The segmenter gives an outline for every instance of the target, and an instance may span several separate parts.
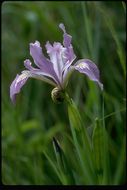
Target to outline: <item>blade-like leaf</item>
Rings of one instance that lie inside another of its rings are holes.
[[[74,102],[67,96],[68,108],[68,114],[70,122],[72,135],[74,141],[74,145],[78,156],[81,169],[83,173],[84,177],[85,184],[95,184],[96,182],[95,174],[93,172],[91,168],[91,164],[92,160],[91,155],[90,143],[87,132],[86,128],[83,126],[83,122],[82,122],[80,114]]]
[[[101,125],[100,124],[98,119],[96,119],[95,127],[94,127],[92,139],[93,150],[93,154],[95,163],[95,169],[98,176],[99,183],[101,183],[102,179],[103,171],[103,162],[104,158],[103,160],[104,153],[103,155],[104,142],[103,129]]]

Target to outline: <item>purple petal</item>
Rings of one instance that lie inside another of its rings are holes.
[[[13,103],[15,103],[16,97],[16,93],[17,95],[20,91],[22,87],[26,82],[30,75],[30,71],[23,71],[22,74],[18,75],[17,73],[17,75],[13,82],[11,83],[10,90],[10,97]]]
[[[63,37],[64,37],[63,44],[65,47],[69,47],[71,44],[72,36],[66,33],[66,31],[65,27],[63,23],[60,23],[59,26],[63,31],[64,32]]]
[[[32,64],[30,60],[28,59],[27,58],[24,62],[24,66],[29,70],[32,71],[37,70],[39,69],[37,69],[33,67],[32,68]]]
[[[103,85],[100,81],[99,71],[97,67],[91,60],[87,59],[82,59],[78,61],[77,61],[75,65],[73,67],[81,73],[83,73],[87,75],[90,79],[96,82],[97,82],[101,89],[102,91],[103,89]]]
[[[71,75],[74,70],[74,67],[72,66],[66,66],[64,71],[63,74],[63,84],[62,82],[63,86],[62,84],[63,89],[65,89],[68,83],[69,79]]]
[[[49,79],[50,80],[56,84],[56,86],[58,82],[57,81],[55,77],[48,73],[46,73],[42,70],[37,68],[32,67],[32,65],[29,59],[26,59],[24,62],[24,66],[30,71],[31,71],[32,76],[37,75],[40,77],[40,76],[43,77],[48,77]]]
[[[56,85],[55,81],[51,78],[50,79],[50,75],[47,79],[47,74],[45,78],[45,73],[41,72],[41,70],[39,69],[35,69],[30,71],[26,70],[22,71],[23,72],[19,75],[17,74],[16,78],[15,78],[10,87],[10,97],[13,103],[15,103],[16,98],[16,94],[18,94],[23,86],[26,82],[29,77],[41,80],[50,84],[54,86],[56,86]],[[27,67],[29,67],[28,64]]]
[[[53,47],[48,41],[45,46],[47,50],[47,52],[50,58],[50,60],[53,64],[53,67],[61,83],[62,75],[62,73],[64,65],[66,64],[66,60],[64,56],[66,49],[67,48],[65,48],[58,42],[54,42]]]
[[[30,43],[30,54],[34,60],[35,64],[41,69],[45,70],[45,72],[50,72],[50,69],[52,66],[49,60],[45,58],[45,57],[42,52],[42,48],[40,47],[40,43],[37,41],[34,42],[36,43]]]
[[[72,36],[66,33],[65,27],[63,23],[62,22],[59,26],[63,31],[64,32],[63,37],[63,44],[65,48],[66,46],[66,51],[65,55],[66,59],[66,63],[69,59],[69,63],[72,63],[76,57],[74,53],[73,48],[71,44]]]
[[[42,52],[42,47],[41,49],[40,44],[37,40],[35,43],[30,43],[30,54],[33,58],[35,63],[42,71],[43,72],[46,74],[46,73],[51,75],[57,82],[58,84],[59,82],[59,80],[55,72],[52,64],[51,61],[46,58],[45,57]]]

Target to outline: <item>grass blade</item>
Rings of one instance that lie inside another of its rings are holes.
[[[121,148],[118,160],[117,164],[117,168],[115,172],[113,184],[115,185],[119,185],[121,180],[122,175],[124,170],[125,162],[125,155],[126,149],[125,151],[126,143],[126,139],[124,136],[123,140],[123,144]]]
[[[99,184],[103,183],[102,182],[103,170],[103,163],[104,157],[103,159],[104,155],[103,152],[104,144],[103,129],[101,125],[100,124],[98,119],[96,119],[96,121],[93,133],[92,140],[93,148],[93,152],[95,163],[95,168],[98,178]]]
[[[110,174],[109,159],[109,154],[108,141],[108,137],[105,127],[104,111],[104,93],[103,91],[102,98],[102,116],[103,120],[102,124],[103,128],[103,136],[104,140],[103,143],[104,141],[103,152],[103,156],[104,154],[103,159],[103,177],[102,184],[110,184]]]

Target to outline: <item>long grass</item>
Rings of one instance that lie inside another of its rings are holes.
[[[91,185],[114,185],[125,184],[126,180],[126,174],[125,167],[126,163],[125,150],[126,141],[125,126],[125,113],[126,109],[125,84],[126,71],[125,62],[125,46],[126,32],[125,34],[126,8],[124,2],[86,2],[48,2],[4,2],[2,5],[2,102],[2,183],[8,185]],[[94,61],[99,68],[102,82],[104,85],[104,90],[103,94],[95,83],[83,75],[75,71],[71,77],[67,88],[67,92],[70,98],[62,104],[56,104],[52,102],[51,95],[52,87],[49,85],[38,80],[30,79],[18,95],[16,105],[12,105],[9,95],[9,87],[16,74],[24,70],[23,61],[27,58],[31,58],[29,52],[29,43],[36,40],[40,41],[45,54],[44,46],[46,42],[62,41],[62,33],[57,26],[62,22],[64,23],[68,32],[72,37],[73,46],[77,59],[88,58]]]

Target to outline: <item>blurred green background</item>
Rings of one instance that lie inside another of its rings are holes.
[[[28,57],[33,62],[29,52],[29,43],[39,40],[45,53],[45,46],[46,41],[52,42],[57,41],[63,42],[62,33],[58,26],[61,22],[65,24],[67,32],[72,35],[72,43],[77,59],[88,58],[92,60],[98,65],[100,72],[101,80],[104,85],[105,111],[105,118],[106,126],[110,139],[109,143],[111,162],[111,176],[115,175],[116,180],[118,178],[119,184],[125,183],[125,128],[125,77],[126,73],[125,68],[125,41],[126,37],[125,28],[125,21],[126,8],[124,2],[82,2],[78,1],[76,2],[4,2],[2,5],[2,182],[5,184],[61,184],[57,176],[42,151],[47,151],[52,159],[55,160],[52,143],[52,138],[55,136],[59,141],[65,153],[68,157],[69,162],[75,173],[76,179],[74,184],[83,184],[78,167],[75,156],[71,148],[69,122],[65,104],[58,105],[54,104],[51,98],[51,94],[52,86],[38,80],[29,79],[18,96],[15,107],[12,103],[9,96],[9,88],[17,73],[20,73],[24,68],[23,61]],[[90,134],[96,118],[102,118],[101,108],[102,106],[102,101],[100,97],[100,89],[91,81],[85,76],[75,72],[71,77],[67,89],[68,93],[73,99],[78,107],[84,122]],[[117,172],[116,166],[120,166],[120,172]],[[120,152],[124,150],[124,155]]]

